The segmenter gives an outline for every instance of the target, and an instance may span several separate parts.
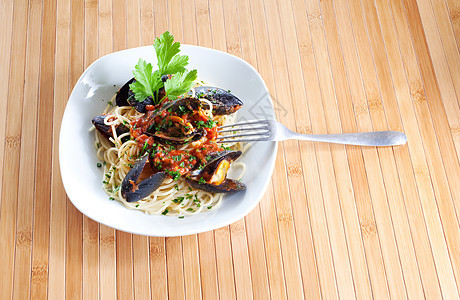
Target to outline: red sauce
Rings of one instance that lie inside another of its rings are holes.
[[[169,177],[173,177],[179,173],[181,176],[186,174],[194,168],[198,167],[200,164],[204,164],[207,160],[207,156],[211,153],[224,150],[215,143],[216,142],[208,141],[196,148],[190,151],[179,150],[168,148],[164,146],[158,145],[153,149],[153,156],[150,157],[153,163],[153,167],[158,171],[163,171],[165,170],[171,172]]]
[[[132,121],[130,130],[131,136],[144,151],[152,151],[150,158],[152,167],[158,171],[167,171],[172,178],[184,175],[207,161],[207,156],[211,153],[224,150],[214,142],[217,136],[217,124],[204,114],[201,108],[194,110],[188,108],[180,111],[163,110],[158,116],[153,117],[160,105],[155,106],[149,105],[146,107],[147,111],[142,117]],[[160,132],[169,136],[182,136],[186,133],[197,129],[198,128],[204,128],[206,132],[206,137],[207,141],[190,151],[177,150],[174,146],[164,145],[159,145],[155,140],[153,136],[155,132]]]

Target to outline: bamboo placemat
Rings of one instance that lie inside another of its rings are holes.
[[[0,299],[167,299],[277,299],[360,298],[459,299],[460,283],[460,3],[456,0],[236,0],[173,0],[169,1],[125,0],[3,0],[0,5],[0,97],[3,108],[0,113],[0,160],[4,166],[0,172],[0,255]],[[290,128],[302,133],[333,133],[363,131],[396,130],[406,132],[408,144],[401,147],[368,148],[293,141],[280,143],[274,174],[262,201],[247,217],[227,227],[196,235],[168,238],[152,238],[120,232],[90,220],[79,212],[67,198],[61,182],[58,158],[58,139],[62,115],[71,90],[84,69],[99,57],[114,51],[153,43],[154,37],[168,30],[181,42],[218,49],[243,58],[260,72],[271,92],[279,120]]]

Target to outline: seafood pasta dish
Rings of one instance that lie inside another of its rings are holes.
[[[237,192],[247,188],[240,180],[227,178],[227,172],[231,166],[239,165],[244,173],[244,164],[235,161],[241,156],[243,149],[241,143],[223,144],[216,140],[219,126],[233,123],[235,112],[244,104],[228,90],[198,83],[196,70],[187,70],[188,56],[179,54],[181,45],[166,31],[160,37],[155,39],[154,47],[158,62],[158,70],[154,71],[152,65],[140,59],[133,72],[134,77],[124,84],[109,103],[104,112],[94,117],[92,121],[95,129],[95,145],[100,162],[96,166],[104,169],[102,185],[111,200],[119,200],[129,208],[143,211],[150,214],[160,214],[181,217],[212,209],[220,204],[225,193]]]

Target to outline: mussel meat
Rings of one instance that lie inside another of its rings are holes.
[[[221,151],[210,155],[206,164],[203,168],[192,171],[186,178],[187,183],[192,187],[213,193],[226,193],[238,191],[247,189],[243,183],[236,180],[226,178],[228,169],[229,169],[231,163],[239,157],[242,153],[241,151]]]

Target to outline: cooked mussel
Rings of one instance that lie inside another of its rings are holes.
[[[144,113],[147,111],[146,108],[147,105],[154,105],[153,97],[147,97],[144,101],[140,102],[135,100],[135,93],[131,90],[129,85],[135,82],[135,78],[132,78],[122,86],[116,95],[116,104],[119,106],[131,106],[135,108],[138,112]],[[164,90],[162,87],[157,93],[160,100],[165,94]]]
[[[196,141],[202,138],[206,133],[205,129],[199,128],[201,129],[196,129],[189,134],[176,135],[172,135],[168,133],[162,132],[155,132],[153,135],[156,141],[162,144],[168,144],[179,145],[187,143]]]
[[[155,173],[142,181],[137,183],[137,182],[147,163],[148,158],[148,154],[145,154],[142,158],[135,163],[135,164],[127,174],[123,180],[121,188],[121,193],[123,197],[128,202],[136,202],[146,197],[156,190],[163,182],[166,177],[166,172],[159,172]]]
[[[107,125],[104,123],[104,119],[108,116],[105,114],[101,115],[99,115],[93,118],[92,121],[93,124],[98,131],[107,138],[113,137],[112,126]],[[117,136],[119,136],[130,131],[129,130],[128,128],[121,124],[120,124],[116,126],[116,132]],[[130,136],[125,136],[120,140],[123,142],[129,140]]]
[[[243,102],[234,95],[228,91],[220,88],[207,86],[201,86],[195,88],[195,98],[204,98],[210,101],[213,105],[213,115],[227,115],[233,113],[239,109],[240,109],[243,104]],[[187,94],[192,95],[192,93],[190,92]]]
[[[241,151],[222,151],[211,154],[206,164],[203,168],[192,171],[186,178],[187,183],[192,187],[213,193],[226,193],[238,191],[246,189],[246,186],[242,183],[236,180],[226,178],[228,169],[229,169],[231,163],[239,157],[242,153]]]

